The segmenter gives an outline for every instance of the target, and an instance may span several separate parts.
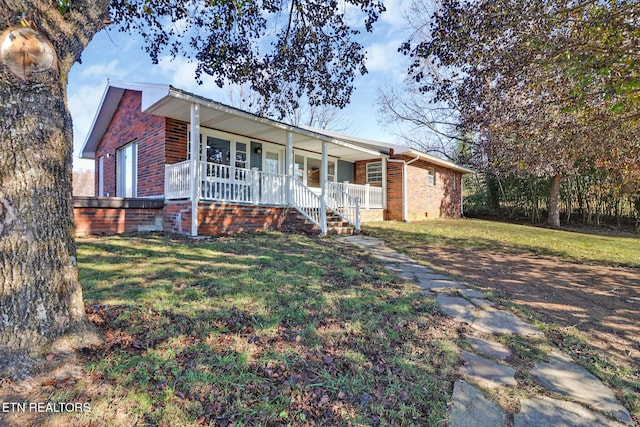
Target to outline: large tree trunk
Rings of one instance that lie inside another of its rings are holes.
[[[82,342],[88,327],[77,270],[73,225],[72,186],[72,128],[71,117],[67,107],[66,80],[69,70],[91,38],[102,24],[107,4],[102,5],[102,12],[94,11],[91,16],[80,14],[64,18],[58,12],[54,2],[31,2],[7,0],[6,6],[0,6],[0,12],[16,12],[18,7],[31,7],[34,28],[42,39],[50,42],[57,58],[49,70],[32,73],[12,69],[5,57],[0,63],[0,196],[0,375],[19,377],[37,370],[40,357],[62,338]]]
[[[548,211],[548,223],[550,227],[558,229],[560,228],[560,189],[562,176],[561,174],[557,174],[551,178],[549,194]]]

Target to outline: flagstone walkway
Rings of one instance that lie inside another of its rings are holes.
[[[517,318],[513,313],[495,308],[493,303],[481,293],[426,267],[386,246],[382,241],[368,236],[356,235],[336,239],[364,248],[402,279],[414,283],[435,299],[442,311],[457,321],[470,325],[472,332],[465,336],[474,352],[461,351],[463,363],[459,369],[460,379],[455,382],[448,422],[449,427],[534,426],[619,426],[634,425],[629,412],[615,397],[612,391],[597,378],[573,361],[569,356],[554,348],[543,361],[538,362],[528,373],[545,392],[539,396],[524,398],[520,401],[520,411],[514,414],[505,412],[487,396],[486,392],[501,387],[513,387],[517,385],[516,370],[507,361],[511,353],[507,347],[493,339],[497,336],[507,334],[525,337],[544,338],[543,332]]]

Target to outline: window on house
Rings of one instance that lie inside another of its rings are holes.
[[[382,182],[382,162],[372,162],[366,164],[366,183],[373,183]]]
[[[453,173],[453,185],[452,183],[453,190],[456,190],[457,188],[457,175],[454,171]]]
[[[265,157],[265,172],[271,174],[280,174],[280,156],[278,152],[271,152],[267,151]]]
[[[104,195],[104,156],[100,156],[98,160],[98,197],[103,197]]]
[[[137,142],[134,141],[121,148],[117,152],[117,197],[137,197]]]
[[[213,163],[225,165],[230,166],[231,150],[231,143],[229,140],[225,140],[218,138],[207,136],[206,155],[206,161],[209,163]],[[246,147],[245,149],[245,163],[246,161]]]
[[[247,167],[247,145],[248,144],[244,143],[237,142],[235,146],[236,150],[236,160],[235,167],[240,168],[246,169]]]
[[[305,167],[305,157],[301,155],[296,154],[294,157],[294,175],[296,179],[297,180],[302,183],[304,183],[305,179],[304,175]]]
[[[436,183],[435,169],[433,168],[429,168],[428,171],[428,184],[431,185],[435,185]]]

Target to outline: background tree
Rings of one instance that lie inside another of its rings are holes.
[[[560,183],[563,176],[580,174],[586,167],[599,169],[608,164],[621,165],[628,170],[627,177],[635,176],[639,159],[635,142],[630,142],[638,123],[638,63],[640,32],[637,25],[640,7],[637,2],[623,1],[600,2],[590,1],[550,1],[525,2],[510,0],[468,2],[453,0],[443,0],[432,14],[428,29],[403,45],[402,50],[414,60],[408,72],[423,92],[432,94],[431,102],[446,103],[459,112],[458,127],[473,136],[493,169],[504,174],[519,174],[545,177],[550,180],[548,201],[549,224],[559,228]]]
[[[406,77],[401,84],[381,89],[378,94],[379,115],[382,120],[396,129],[396,134],[402,138],[407,145],[450,160],[457,161],[457,149],[468,140],[462,137],[458,131],[459,115],[455,99],[450,98],[445,102],[434,102],[422,89],[427,78],[433,85],[439,80],[455,78],[445,68],[436,68],[429,58],[423,58],[420,62],[415,64],[414,75],[420,68],[421,79],[417,80],[411,75]],[[405,15],[408,30],[411,34],[411,40],[425,40],[429,38],[429,28],[430,18],[439,5],[434,0],[414,0]]]
[[[304,94],[315,105],[325,104],[343,107],[349,100],[355,73],[365,73],[363,48],[355,39],[359,31],[347,23],[344,14],[346,7],[360,9],[363,27],[369,31],[384,8],[381,2],[370,0],[322,1],[318,0],[285,2],[264,0],[234,1],[170,0],[6,0],[0,4],[0,22],[9,26],[4,31],[0,66],[0,234],[0,369],[3,375],[19,376],[37,368],[38,357],[62,337],[85,337],[87,323],[77,274],[71,190],[72,125],[66,99],[67,75],[95,34],[109,24],[138,35],[146,40],[146,50],[155,62],[164,50],[174,56],[183,54],[198,62],[197,76],[207,73],[216,76],[221,86],[226,80],[247,84],[283,113]]]
[[[73,185],[72,192],[73,196],[95,196],[95,175],[94,171],[90,170],[74,170],[73,172],[72,181]]]
[[[268,116],[295,126],[306,126],[318,129],[330,130],[337,132],[345,132],[349,130],[350,125],[341,108],[331,105],[313,105],[309,103],[308,99],[304,97],[286,109],[283,116],[281,111],[275,110],[268,105],[263,104],[263,99],[260,94],[252,90],[247,84],[228,86],[226,93],[227,102],[232,106],[261,115]]]

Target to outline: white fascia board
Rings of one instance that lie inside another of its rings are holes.
[[[413,149],[410,149],[404,152],[396,153],[397,154],[406,154],[425,161],[465,174],[470,174],[474,172],[472,170],[458,165],[454,163]]]
[[[102,123],[103,109],[106,103],[107,96],[109,92],[109,83],[108,80],[104,90],[97,110],[82,147],[79,158],[84,159],[95,159],[95,150],[97,146],[97,143],[93,143],[96,138],[96,134],[101,132],[97,129],[102,127],[106,130]]]
[[[137,91],[142,93],[141,107],[141,111],[144,112],[158,102],[166,97],[170,95],[171,86],[167,84],[145,83],[136,83],[114,80],[109,80],[107,86],[125,90]]]

